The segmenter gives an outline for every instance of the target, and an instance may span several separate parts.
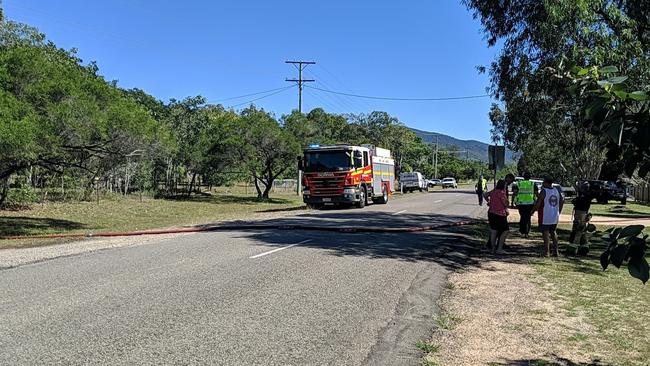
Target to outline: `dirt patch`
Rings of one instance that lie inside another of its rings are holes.
[[[589,365],[599,358],[597,354],[585,351],[579,344],[595,331],[580,314],[568,314],[562,300],[553,296],[551,291],[542,287],[538,276],[529,263],[530,257],[518,257],[510,256],[504,260],[490,257],[481,258],[478,265],[450,275],[447,294],[442,300],[440,317],[456,319],[453,327],[439,326],[431,342],[439,346],[439,351],[427,358],[431,364],[454,365],[484,365],[497,364],[509,365],[550,364]],[[511,245],[530,245],[524,241],[518,242],[510,241]]]
[[[633,218],[600,216],[594,215],[590,222],[596,225],[616,226],[641,225],[650,226],[650,218]],[[571,214],[561,213],[559,221],[560,224],[573,224],[573,218]],[[510,209],[508,219],[509,222],[519,222],[519,214],[516,209]],[[533,215],[531,220],[534,225],[538,225],[537,214]]]

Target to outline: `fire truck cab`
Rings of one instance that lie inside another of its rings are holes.
[[[301,162],[301,168],[304,172],[302,181],[303,189],[303,201],[312,207],[319,208],[325,205],[347,204],[362,208],[371,201],[375,203],[387,203],[390,195],[394,192],[395,179],[394,172],[394,161],[391,157],[389,150],[367,145],[360,146],[344,145],[310,145],[304,152]]]

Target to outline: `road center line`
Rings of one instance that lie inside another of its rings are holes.
[[[302,244],[312,241],[312,239],[308,239],[300,242],[275,249],[262,253],[249,257],[249,259],[254,259],[270,254],[283,250]]]
[[[397,215],[405,212],[408,210],[400,210],[402,211],[398,211],[391,214],[392,215]]]
[[[443,201],[444,200],[438,200],[434,201],[434,203],[439,203]]]

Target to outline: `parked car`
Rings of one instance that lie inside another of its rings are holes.
[[[441,183],[442,188],[457,188],[458,186],[457,182],[456,182],[455,178],[447,177],[442,180]]]
[[[441,180],[439,179],[428,179],[427,182],[429,187],[432,188],[436,186],[441,184]]]
[[[406,173],[400,173],[400,182],[401,188],[403,192],[412,192],[416,190],[423,191],[428,189],[428,184],[426,180],[420,172],[410,172]]]
[[[606,204],[611,200],[618,201],[625,206],[627,199],[627,193],[625,185],[621,182],[597,180],[590,180],[586,181],[582,181],[578,182],[578,185],[589,183],[589,195],[599,203]]]

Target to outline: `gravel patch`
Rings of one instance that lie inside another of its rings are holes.
[[[576,364],[583,362],[590,364],[597,357],[580,349],[578,342],[571,341],[595,331],[580,314],[569,314],[564,310],[562,300],[553,297],[549,291],[538,284],[535,272],[526,259],[517,260],[512,257],[505,261],[486,258],[480,261],[480,265],[450,275],[447,295],[441,302],[441,315],[458,319],[458,324],[452,329],[438,329],[431,342],[440,346],[440,352],[430,357],[442,365],[480,365],[493,364],[514,365],[535,364],[541,360],[563,365],[568,360]]]
[[[57,245],[35,247],[0,250],[0,270],[11,268],[55,258],[76,255],[101,250],[153,243],[183,235],[190,235],[188,234],[166,234],[162,235],[149,235],[111,238],[89,238]]]

